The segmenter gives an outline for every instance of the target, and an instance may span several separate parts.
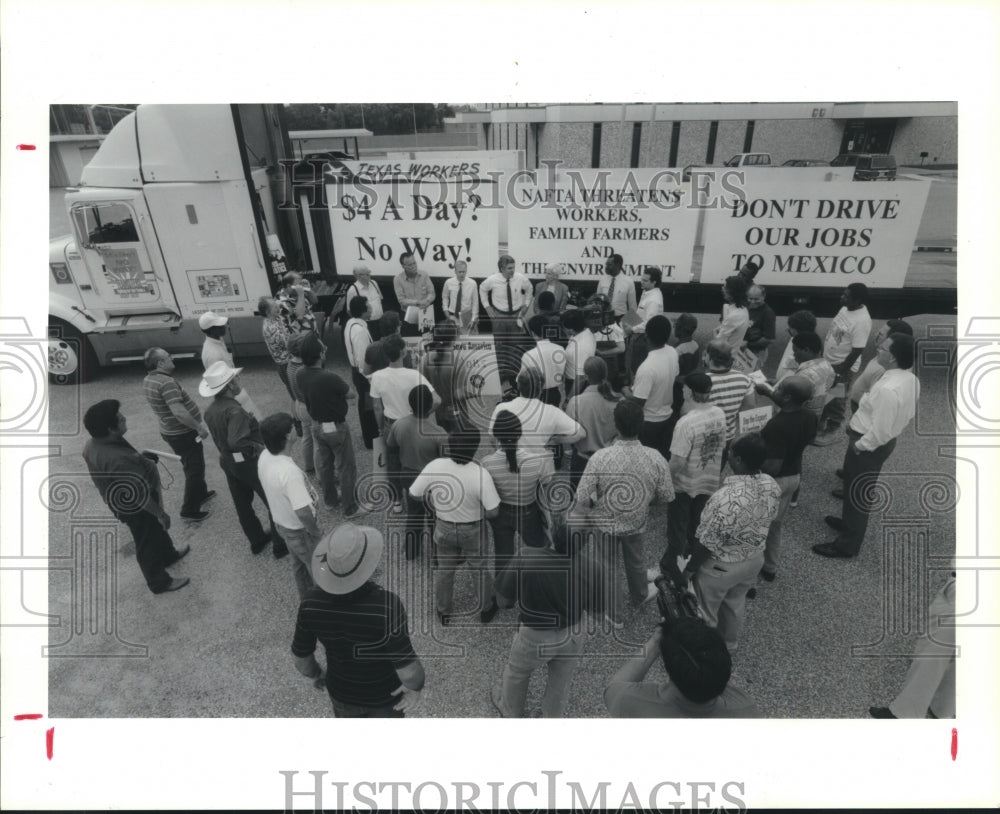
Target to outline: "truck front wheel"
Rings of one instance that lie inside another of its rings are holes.
[[[89,342],[77,329],[64,321],[52,318],[49,323],[47,357],[49,379],[53,384],[68,385],[78,384],[88,380],[96,372],[97,361]]]

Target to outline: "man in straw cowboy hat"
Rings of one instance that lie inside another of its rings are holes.
[[[250,541],[253,554],[259,554],[273,538],[273,554],[278,559],[288,554],[287,546],[275,527],[268,507],[268,518],[273,532],[266,534],[252,506],[254,493],[268,506],[265,494],[258,475],[257,464],[259,455],[265,448],[257,420],[236,401],[236,394],[240,391],[239,374],[243,368],[232,368],[223,360],[212,364],[205,373],[199,388],[200,395],[214,400],[205,412],[204,419],[215,444],[220,453],[220,465],[225,475],[243,532]]]
[[[343,523],[325,535],[315,549],[312,559],[312,575],[316,585],[303,598],[299,607],[292,649],[298,671],[304,676],[317,682],[324,678],[336,717],[402,717],[418,703],[426,675],[408,636],[406,611],[399,597],[370,580],[381,561],[384,545],[383,534],[374,527]],[[317,640],[323,643],[326,653],[327,670],[320,668],[314,656]]]

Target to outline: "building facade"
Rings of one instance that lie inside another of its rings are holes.
[[[457,114],[446,122],[446,128],[476,124],[482,129],[477,148],[491,150],[524,150],[527,168],[537,168],[543,160],[558,160],[571,167],[682,167],[720,164],[738,152],[770,152],[773,165],[792,159],[813,159],[827,161],[844,152],[892,153],[900,166],[957,167],[958,149],[957,102],[799,102],[787,103],[569,104],[545,105],[484,105],[482,110]]]

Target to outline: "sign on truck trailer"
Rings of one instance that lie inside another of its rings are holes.
[[[762,267],[756,281],[768,286],[768,302],[781,313],[807,307],[821,316],[833,316],[848,282],[865,282],[874,294],[869,308],[887,317],[951,307],[954,290],[901,290],[930,183],[913,178],[880,185],[853,183],[829,168],[742,168],[684,181],[674,169],[556,169],[551,161],[537,172],[506,165],[479,151],[435,162],[370,159],[333,165],[295,160],[276,105],[143,105],[116,125],[64,200],[74,234],[50,242],[49,372],[55,381],[70,382],[101,365],[140,359],[147,348],[159,345],[177,356],[196,356],[203,340],[196,318],[209,310],[229,317],[229,339],[241,357],[266,354],[257,308],[260,297],[275,292],[285,265],[276,262],[282,243],[301,269],[328,291],[323,307],[329,311],[356,263],[368,266],[381,287],[387,308],[396,307],[392,280],[400,271],[400,255],[411,251],[438,291],[461,259],[478,280],[494,272],[500,250],[514,255],[518,269],[537,281],[550,261],[566,263],[565,280],[580,300],[595,290],[606,256],[623,254],[627,279],[636,283],[647,264],[661,269],[669,311],[714,312],[719,306],[718,283],[750,259]]]

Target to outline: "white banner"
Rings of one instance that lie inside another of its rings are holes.
[[[687,185],[679,182],[678,171],[648,169],[560,170],[555,178],[541,173],[539,185],[520,184],[513,189],[507,211],[508,225],[508,252],[517,260],[517,270],[535,278],[542,276],[546,263],[564,262],[569,270],[564,279],[593,279],[603,274],[606,257],[616,253],[623,256],[625,275],[637,280],[645,266],[661,268],[664,282],[689,282],[698,212],[686,205],[690,199]]]
[[[843,286],[857,281],[876,288],[902,288],[930,186],[930,181],[901,179],[893,182],[832,182],[816,184],[792,174],[769,175],[763,172],[748,174],[742,187],[743,200],[717,182],[710,186],[710,199],[718,202],[705,212],[701,283],[721,282],[751,259],[761,267],[755,281],[764,285],[809,286]]]
[[[492,182],[463,175],[454,180],[394,181],[388,183],[340,182],[327,184],[327,192],[336,265],[339,275],[349,275],[356,264],[363,263],[370,267],[374,276],[393,276],[401,272],[400,255],[413,252],[419,268],[433,277],[451,277],[457,259],[467,262],[469,277],[482,279],[496,271],[498,239],[497,226],[498,209],[488,204],[497,198]]]

